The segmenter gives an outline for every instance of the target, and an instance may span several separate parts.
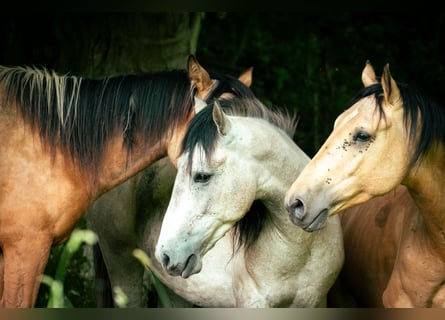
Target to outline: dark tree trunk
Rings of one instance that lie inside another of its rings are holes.
[[[130,13],[68,13],[63,14],[49,13],[17,13],[4,17],[0,23],[0,64],[7,65],[42,65],[62,73],[69,72],[74,75],[98,77],[107,75],[181,68],[186,68],[186,62],[189,54],[195,54],[202,16],[201,13]]]

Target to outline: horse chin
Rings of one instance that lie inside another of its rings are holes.
[[[192,254],[188,259],[186,263],[185,267],[181,274],[182,278],[186,279],[192,275],[200,272],[202,268],[202,261],[200,257],[194,254]]]
[[[326,225],[326,221],[328,216],[328,209],[323,209],[316,217],[304,230],[308,232],[312,232],[323,228]]]
[[[326,225],[326,221],[328,216],[328,209],[324,208],[326,209],[321,210],[318,214],[311,222],[307,224],[303,224],[301,220],[295,219],[294,220],[292,215],[291,214],[291,219],[293,223],[297,225],[307,232],[313,232],[321,229]]]

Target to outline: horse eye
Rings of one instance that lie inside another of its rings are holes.
[[[196,173],[194,176],[194,182],[199,183],[205,183],[209,181],[211,177],[211,175],[210,174],[202,173]]]
[[[353,137],[353,141],[365,142],[370,140],[371,139],[371,135],[362,131],[358,131]]]

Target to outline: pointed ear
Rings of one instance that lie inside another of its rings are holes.
[[[367,59],[366,64],[362,72],[362,81],[365,87],[367,87],[378,83],[378,82],[374,69],[371,64],[369,60],[368,61]]]
[[[252,83],[252,81],[253,67],[250,67],[250,68],[244,71],[238,78],[240,81],[248,87],[250,87]]]
[[[207,103],[199,97],[195,96],[194,99],[194,104],[195,114],[196,114],[201,111],[201,110],[207,106]]]
[[[214,121],[217,127],[218,132],[222,135],[227,135],[230,129],[231,125],[230,120],[227,116],[223,111],[218,101],[215,101],[214,103],[212,115]]]
[[[212,86],[213,82],[208,73],[198,62],[196,58],[191,54],[188,59],[188,71],[189,77],[193,86],[197,88],[197,94],[200,98],[203,96],[205,91],[209,89]]]
[[[391,105],[395,107],[399,105],[400,106],[402,105],[398,102],[402,100],[401,99],[400,92],[395,80],[392,77],[389,70],[389,64],[386,64],[384,68],[381,83],[384,93],[384,98],[386,103]]]

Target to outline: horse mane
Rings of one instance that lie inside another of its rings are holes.
[[[247,117],[263,119],[277,127],[285,131],[288,136],[293,137],[298,122],[296,116],[291,114],[287,111],[276,108],[268,108],[254,96],[250,97],[238,97],[227,99],[219,99],[219,104],[225,114]],[[193,118],[190,123],[182,143],[181,154],[187,151],[189,152],[189,164],[188,169],[190,172],[194,148],[199,144],[201,145],[207,157],[211,157],[218,137],[218,133],[217,128],[213,120],[213,103],[210,103]]]
[[[193,110],[193,97],[195,92],[186,70],[176,70],[148,73],[111,76],[98,79],[90,79],[68,75],[59,75],[54,71],[45,68],[25,67],[8,67],[0,66],[0,86],[5,95],[2,99],[4,108],[13,105],[24,120],[34,130],[39,133],[43,146],[50,151],[53,158],[59,149],[64,156],[71,158],[81,173],[94,182],[99,171],[106,145],[112,138],[120,135],[129,157],[133,149],[136,134],[140,134],[145,145],[152,143],[161,143],[163,135],[174,129],[178,123],[184,122]],[[207,101],[211,101],[216,95],[229,91],[235,95],[248,95],[249,89],[236,79],[228,76],[213,75],[217,81],[217,86],[209,95]]]
[[[276,108],[268,108],[254,96],[249,98],[236,98],[219,100],[221,107],[226,114],[246,117],[250,117],[263,119],[283,130],[292,138],[294,134],[298,122],[296,116],[291,114],[287,111]],[[212,117],[214,103],[208,105],[193,118],[188,128],[183,141],[181,153],[189,152],[189,165],[187,169],[191,173],[191,166],[194,148],[199,144],[203,149],[205,154],[209,157],[212,155],[218,137],[217,128]],[[246,250],[257,240],[267,218],[267,209],[261,201],[256,200],[242,219],[237,222],[234,227],[234,252],[244,247]]]
[[[429,97],[415,88],[410,87],[406,84],[402,83],[397,83],[402,98],[404,111],[404,121],[405,129],[408,134],[409,139],[408,143],[415,148],[414,155],[410,162],[410,167],[414,166],[417,161],[424,157],[433,146],[438,144],[445,145],[445,111],[443,107],[438,104]],[[367,96],[374,95],[376,103],[376,108],[380,115],[380,119],[385,119],[385,114],[382,106],[383,100],[383,89],[380,83],[378,83],[361,89],[351,101],[350,106]],[[418,143],[414,146],[418,121],[420,121],[420,126],[421,130]]]
[[[124,144],[130,154],[136,133],[141,131],[145,143],[160,142],[163,134],[174,127],[176,123],[183,121],[192,110],[191,83],[185,70],[106,77],[102,79],[93,79],[64,75],[60,76],[53,71],[31,67],[0,67],[0,81],[5,93],[5,101],[15,105],[19,113],[32,129],[38,131],[44,146],[48,148],[54,157],[57,147],[61,150],[64,156],[72,158],[82,173],[96,176],[102,160],[106,143],[115,136],[122,135]]]

